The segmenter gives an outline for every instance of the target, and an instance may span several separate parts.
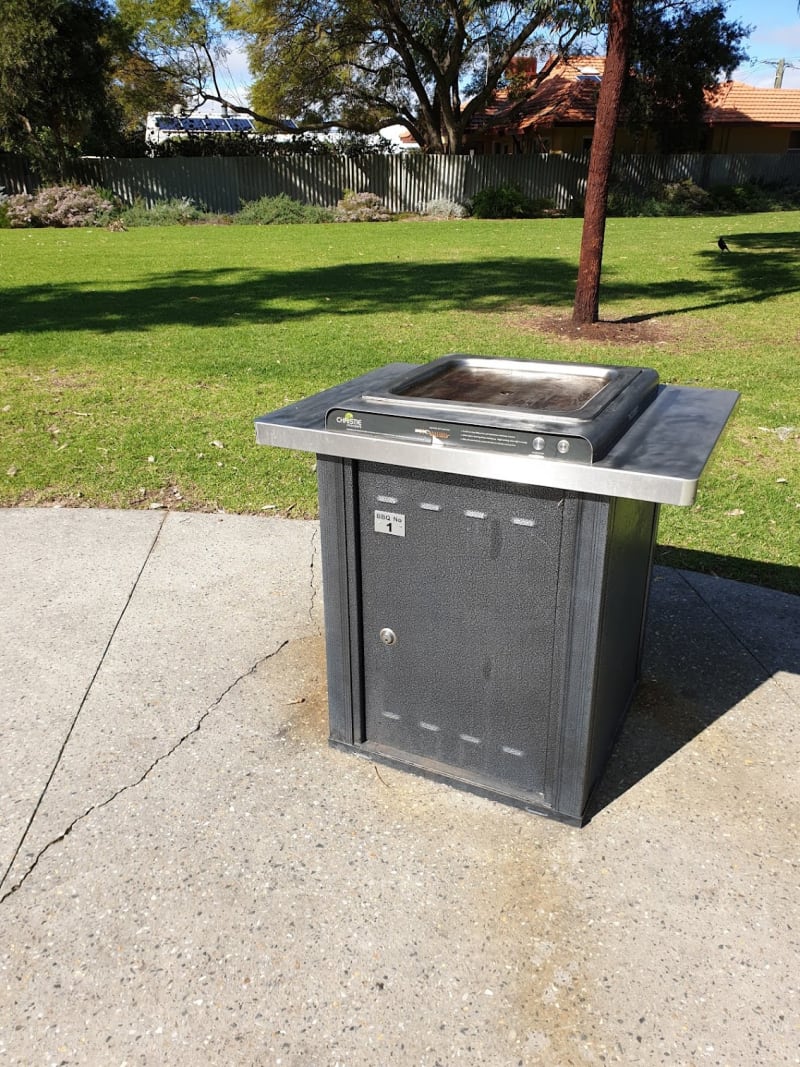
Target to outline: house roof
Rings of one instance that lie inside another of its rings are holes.
[[[476,130],[490,125],[495,128],[509,126],[518,131],[568,124],[590,125],[594,122],[598,90],[605,66],[605,57],[591,56],[580,56],[556,61],[551,72],[544,77],[528,99],[519,104],[512,89],[499,90],[492,101],[469,126]],[[532,72],[528,75],[532,80],[537,76]]]
[[[590,125],[594,124],[599,86],[605,67],[605,56],[580,56],[556,61],[551,71],[534,89],[528,99],[520,103],[511,89],[499,90],[488,106],[470,122],[470,131],[476,132],[490,128],[497,132],[512,128],[517,134],[558,125]],[[741,82],[726,82],[707,95],[705,121],[711,124],[767,124],[773,126],[800,127],[800,90],[756,88]],[[532,67],[524,67],[518,76],[535,80],[536,74]]]
[[[711,124],[765,124],[776,126],[800,127],[800,90],[757,88],[738,81],[723,83],[715,92],[708,94],[705,120]]]

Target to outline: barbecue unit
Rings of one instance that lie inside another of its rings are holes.
[[[257,442],[317,453],[324,585],[331,744],[571,823],[580,824],[636,688],[659,505],[692,503],[700,475],[739,396],[735,392],[663,386],[652,369],[514,360],[455,354],[421,367],[394,363],[256,420]]]

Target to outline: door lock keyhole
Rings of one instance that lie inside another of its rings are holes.
[[[390,646],[396,643],[397,637],[394,631],[391,628],[385,627],[380,630],[379,638],[385,645]]]

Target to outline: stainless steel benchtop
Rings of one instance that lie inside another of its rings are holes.
[[[588,465],[531,456],[506,455],[478,450],[454,449],[382,437],[340,433],[325,428],[325,419],[329,409],[344,405],[356,395],[384,389],[401,374],[415,368],[415,364],[393,363],[255,419],[257,443],[340,457],[581,492],[687,506],[695,500],[698,481],[740,396],[736,391],[660,385],[657,396],[601,461]]]

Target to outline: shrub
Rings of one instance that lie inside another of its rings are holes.
[[[764,185],[764,191],[770,202],[770,210],[794,210],[800,208],[800,186],[795,186],[784,184],[778,184],[774,185]]]
[[[686,179],[676,182],[664,184],[662,195],[663,201],[673,209],[672,214],[697,214],[708,210],[709,204],[709,193],[690,179]]]
[[[132,205],[123,211],[121,217],[125,225],[131,227],[173,225],[181,225],[202,220],[206,215],[205,208],[185,196],[184,198],[171,198],[157,202],[148,207],[142,199],[137,198]]]
[[[444,198],[439,198],[428,202],[423,209],[423,214],[437,218],[465,218],[469,214],[466,208],[463,204]]]
[[[33,194],[22,193],[9,196],[5,204],[6,214],[10,227],[21,228],[34,225],[31,209],[34,201]]]
[[[479,191],[471,200],[471,213],[474,217],[491,219],[536,218],[555,213],[555,203],[548,198],[531,199],[516,185],[508,184],[502,186],[487,188]]]
[[[607,202],[607,216],[612,217],[634,217],[653,214],[652,210],[659,187],[657,183],[653,183],[647,191],[639,188],[631,189],[630,185],[624,180],[614,180],[610,187]],[[651,210],[643,210],[646,202]]]
[[[608,203],[608,214],[620,216],[653,216],[700,215],[712,213],[729,214],[795,209],[800,206],[800,188],[786,185],[753,182],[740,185],[717,185],[706,191],[687,178],[680,182],[657,185],[649,191],[631,194],[620,184],[611,191]]]
[[[342,199],[338,201],[334,214],[334,222],[357,222],[390,221],[391,217],[387,211],[381,199],[375,194],[368,192],[357,193],[351,190],[345,190]]]
[[[736,186],[713,186],[710,192],[710,198],[713,206],[713,210],[725,213],[753,212],[769,210],[773,206],[770,201],[770,197],[765,188],[755,183],[747,183]]]
[[[5,205],[8,219],[11,227],[59,227],[63,228],[103,226],[119,211],[119,202],[109,193],[88,186],[65,185],[45,187],[34,194],[18,194],[8,198]]]
[[[263,197],[257,201],[243,202],[240,210],[233,221],[240,224],[261,225],[316,223],[329,222],[333,220],[333,213],[322,207],[305,204],[292,199],[286,193],[271,197]]]

